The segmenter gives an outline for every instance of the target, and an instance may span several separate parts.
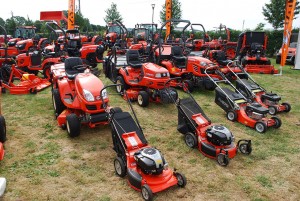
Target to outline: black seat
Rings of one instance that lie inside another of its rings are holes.
[[[68,54],[71,56],[78,56],[79,54],[79,50],[81,47],[81,42],[79,40],[75,39],[69,39],[68,42],[67,51],[68,49]]]
[[[65,65],[65,70],[66,74],[69,79],[74,79],[75,77],[78,73],[81,73],[85,70],[80,70],[75,68],[78,67],[83,67],[83,63],[81,58],[77,57],[68,57],[70,58],[66,58],[64,63]]]
[[[215,58],[218,63],[223,66],[227,66],[229,62],[230,64],[231,60],[228,60],[226,57],[225,52],[221,51],[217,51],[215,55]]]
[[[171,49],[171,53],[172,59],[176,67],[181,68],[186,68],[187,59],[188,58],[183,55],[183,51],[181,47],[179,46],[172,46]]]
[[[138,50],[128,50],[126,54],[126,58],[127,62],[128,65],[135,68],[139,68],[142,67],[142,61],[141,63],[140,58]]]
[[[41,52],[35,51],[31,54],[31,62],[32,66],[37,66],[41,65],[42,61],[42,57]]]

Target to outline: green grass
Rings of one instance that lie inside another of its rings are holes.
[[[280,129],[270,129],[264,134],[259,134],[254,130],[237,123],[229,122],[226,118],[224,111],[214,103],[214,92],[197,90],[193,92],[193,96],[213,122],[225,125],[232,131],[237,140],[242,139],[251,139],[253,143],[253,152],[250,156],[237,155],[226,168],[219,166],[216,161],[205,157],[196,149],[191,149],[186,146],[182,135],[177,130],[177,111],[175,106],[150,103],[149,107],[143,109],[133,102],[133,106],[149,143],[161,151],[171,168],[176,168],[187,177],[188,183],[185,189],[172,188],[156,195],[155,200],[274,200],[300,200],[299,185],[300,179],[299,166],[300,141],[299,137],[300,121],[300,78],[300,71],[293,70],[286,66],[281,76],[253,74],[254,79],[269,91],[273,91],[281,95],[283,102],[289,102],[292,106],[291,113],[278,114],[283,123]],[[73,139],[68,138],[66,131],[59,128],[54,117],[51,98],[51,90],[49,88],[35,95],[18,95],[2,94],[2,111],[7,123],[7,141],[5,145],[6,154],[4,160],[0,162],[0,175],[7,178],[7,188],[4,198],[10,200],[97,200],[105,201],[116,200],[141,200],[140,193],[130,188],[126,180],[116,176],[114,172],[113,161],[116,155],[112,148],[111,130],[109,126],[98,127],[94,129],[82,127],[80,137]],[[129,110],[125,101],[111,89],[110,94],[110,105],[114,107],[120,107],[125,111]],[[100,79],[107,85],[112,83],[101,74]],[[180,90],[179,95],[185,95]]]

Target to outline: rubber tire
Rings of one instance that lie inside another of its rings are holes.
[[[183,84],[184,84],[183,89],[185,92],[190,91],[188,92],[193,92],[194,88],[194,85],[192,81],[190,80],[185,80]]]
[[[272,115],[276,115],[278,111],[276,107],[272,106],[270,106],[268,107],[269,111],[269,114]],[[271,107],[271,111],[270,109]]]
[[[126,171],[126,167],[123,161],[120,157],[117,157],[114,161],[114,167],[115,171],[118,176],[123,178],[124,177],[125,177],[127,172]],[[116,165],[117,164],[118,164],[120,168],[120,171],[118,172]]]
[[[60,96],[59,90],[56,87],[54,90],[53,88],[52,95],[52,101],[55,114],[56,118],[57,117],[66,109],[66,107],[63,103]]]
[[[72,113],[72,114],[67,115],[66,120],[66,126],[69,137],[73,138],[79,136],[80,134],[81,123],[79,119],[76,114]]]
[[[137,100],[138,104],[142,107],[145,107],[149,105],[149,96],[147,92],[145,91],[140,91],[138,94],[138,102]]]
[[[255,127],[254,127],[257,132],[261,133],[265,133],[267,129],[267,127],[265,123],[260,121],[258,121],[257,123],[256,121]],[[257,126],[259,126],[259,125],[263,127],[262,129],[258,129]]]
[[[226,115],[227,119],[233,122],[237,120],[237,115],[236,111],[230,110],[229,110]]]
[[[221,153],[217,155],[217,160],[218,164],[225,167],[226,166],[229,164],[229,160],[228,156],[222,153]],[[222,162],[221,160],[222,158]]]
[[[116,89],[117,93],[122,94],[124,90],[127,90],[128,88],[128,86],[125,82],[123,77],[122,76],[118,76],[116,79],[116,84],[123,84],[120,86],[116,86]]]
[[[195,148],[198,144],[198,142],[196,136],[192,133],[189,132],[185,134],[184,138],[186,145],[190,148]]]
[[[251,146],[250,148],[248,143],[241,143],[238,148],[239,148],[239,151],[243,154],[247,155],[251,154],[252,150],[252,148]]]
[[[0,142],[3,143],[6,141],[6,123],[5,119],[1,114],[0,117]]]
[[[175,175],[177,179],[178,183],[177,181],[177,185],[181,188],[184,188],[186,186],[187,182],[186,178],[183,174],[179,173],[175,173]]]
[[[46,44],[50,44],[50,43],[46,38],[44,41],[42,41],[40,48],[41,51],[45,50],[43,49],[48,45]]]
[[[281,127],[282,123],[281,119],[275,116],[271,117],[271,119],[272,119],[277,123],[272,127],[276,128],[276,129]]]
[[[290,112],[291,108],[291,105],[289,103],[285,102],[281,104],[284,106],[285,106],[286,110],[285,108],[284,112]]]
[[[144,184],[141,188],[141,193],[144,200],[148,201],[152,201],[154,196],[153,197],[153,193],[149,186],[146,184]],[[143,194],[146,193],[145,195]]]

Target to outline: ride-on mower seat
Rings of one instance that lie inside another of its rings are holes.
[[[225,52],[221,51],[217,51],[214,59],[216,59],[216,60],[219,64],[223,66],[227,66],[228,64],[229,62],[230,64],[231,60],[228,60],[226,57]]]
[[[132,117],[128,112],[117,112],[119,113],[115,113],[112,119],[113,122],[117,133],[120,137],[125,133],[136,132],[137,135],[143,144],[147,144],[147,141],[144,135],[137,125],[133,118]]]
[[[172,46],[171,49],[171,56],[174,63],[176,67],[181,68],[186,68],[187,58],[187,57],[183,55],[183,51],[181,47],[179,46]]]
[[[81,58],[77,57],[68,57],[70,58],[66,58],[64,63],[65,65],[65,72],[68,78],[70,79],[74,79],[75,77],[78,73],[81,73],[85,70],[79,70],[74,68],[77,67],[83,67],[83,63]]]
[[[140,58],[138,50],[128,50],[126,54],[127,64],[134,68],[138,68],[142,67],[142,61],[141,63]]]

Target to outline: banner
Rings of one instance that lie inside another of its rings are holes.
[[[288,52],[288,50],[290,39],[292,27],[292,24],[294,16],[294,12],[296,4],[296,0],[286,0],[285,18],[284,25],[283,42],[282,46],[281,63],[282,68],[285,65],[286,59]]]

